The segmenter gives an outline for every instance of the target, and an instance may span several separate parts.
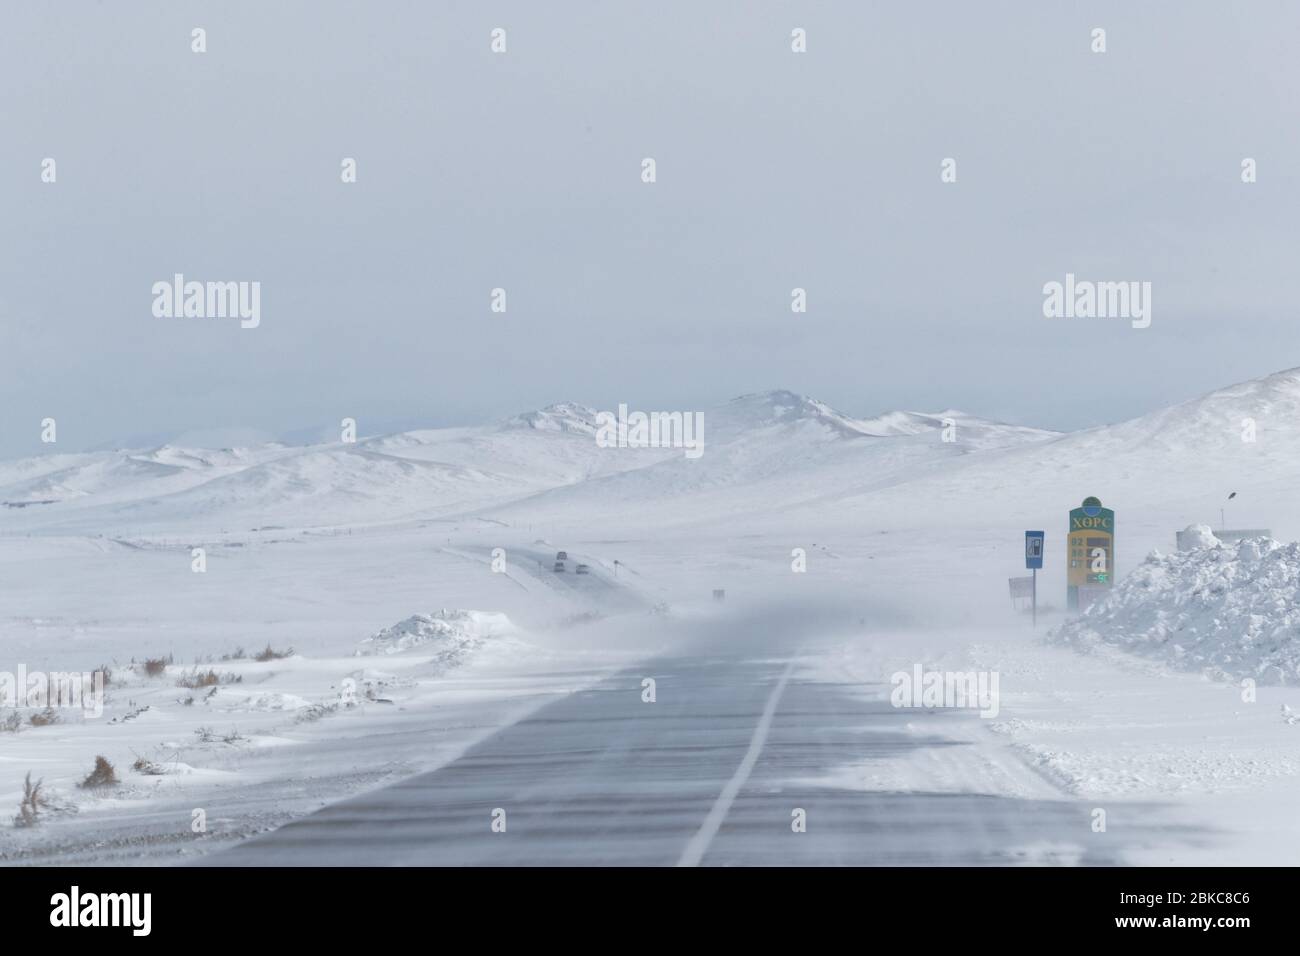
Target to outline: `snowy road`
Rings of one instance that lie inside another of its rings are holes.
[[[883,685],[874,694],[801,676],[799,662],[788,657],[759,660],[716,656],[664,659],[623,673],[554,703],[497,733],[444,767],[339,803],[205,860],[214,865],[798,865],[998,864],[1020,862],[1121,863],[1123,842],[1136,834],[1091,834],[1088,805],[1069,799],[1020,799],[981,793],[889,792],[844,785],[832,778],[837,769],[928,748],[940,763],[962,764],[967,744],[906,730],[909,713],[890,707]],[[656,702],[643,702],[642,680],[656,680]],[[806,833],[792,830],[795,809],[806,811]],[[494,810],[504,810],[505,832],[493,831]]]

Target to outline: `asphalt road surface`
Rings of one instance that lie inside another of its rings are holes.
[[[444,767],[338,803],[204,860],[209,865],[991,865],[1024,862],[1122,864],[1125,844],[1151,836],[1111,825],[1107,834],[1091,833],[1091,805],[1071,798],[1030,800],[978,793],[884,792],[827,783],[831,770],[911,748],[932,748],[940,761],[966,744],[903,730],[915,714],[891,708],[884,685],[875,693],[801,678],[796,659],[757,660],[720,657],[657,660],[554,703],[494,735]],[[655,678],[655,702],[642,701],[645,677]],[[798,809],[807,816],[804,833],[792,828]]]

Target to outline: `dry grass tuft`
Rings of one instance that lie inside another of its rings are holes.
[[[164,775],[166,771],[162,766],[154,762],[143,757],[137,757],[132,766],[132,770],[139,773],[147,775]]]
[[[153,677],[162,676],[165,672],[168,665],[172,663],[172,658],[169,654],[167,658],[155,658],[147,659],[143,662],[142,667],[146,676]]]
[[[79,785],[82,789],[91,789],[117,785],[119,781],[116,775],[114,766],[104,757],[101,755],[96,757],[94,767],[90,773]]]
[[[48,807],[48,802],[41,790],[43,780],[32,783],[28,772],[25,779],[23,796],[19,806],[19,811],[13,820],[15,827],[34,827],[39,821],[40,811]]]
[[[193,690],[208,687],[215,687],[222,684],[238,683],[242,681],[242,675],[227,673],[221,674],[210,668],[206,671],[196,670],[179,678],[176,686]]]
[[[47,726],[59,723],[60,718],[57,712],[51,707],[47,707],[45,710],[31,715],[29,719],[32,726],[36,727]]]

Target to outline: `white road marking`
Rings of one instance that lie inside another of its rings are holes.
[[[756,726],[747,751],[735,773],[720,793],[703,824],[687,845],[678,861],[676,866],[697,866],[707,851],[737,795],[747,780],[766,741],[781,696],[796,662],[792,659],[787,665],[766,703],[764,710]]]

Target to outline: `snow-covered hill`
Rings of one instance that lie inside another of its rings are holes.
[[[1118,512],[1125,532],[1117,555],[1130,567],[1152,546],[1168,546],[1174,529],[1196,521],[1216,523],[1221,506],[1230,525],[1271,528],[1279,537],[1300,537],[1300,521],[1290,503],[1300,472],[1300,369],[1233,386],[1122,423],[1065,434],[990,421],[952,410],[853,417],[810,397],[784,391],[746,395],[704,412],[704,455],[688,460],[679,448],[602,448],[596,441],[596,410],[566,402],[481,427],[418,430],[364,438],[355,444],[265,445],[223,451],[174,447],[39,457],[0,464],[0,529],[154,533],[262,527],[342,527],[463,516],[515,524],[534,521],[641,530],[744,522],[772,527],[860,529],[1058,527],[1064,511],[1093,493]]]
[[[1007,560],[990,562],[991,551],[973,552],[966,566],[970,574],[1004,575],[1016,566],[1016,529],[1046,528],[1049,558],[1058,557],[1063,546],[1067,511],[1092,494],[1117,513],[1117,574],[1132,570],[1152,548],[1172,549],[1176,530],[1194,523],[1268,529],[1281,541],[1300,539],[1300,513],[1294,489],[1300,485],[1300,368],[1230,387],[1117,424],[992,448],[902,468],[899,481],[864,481],[861,489],[791,507],[773,527],[795,534],[801,528],[823,526],[832,513],[840,528],[906,532],[939,529],[952,545],[986,540],[990,549],[1001,539],[1010,553]],[[879,471],[863,472],[874,479]]]
[[[687,461],[679,448],[603,448],[596,442],[597,410],[574,403],[561,403],[482,427],[417,430],[366,438],[354,444],[335,443],[293,447],[275,443],[239,449],[212,450],[172,447],[39,457],[0,465],[0,520],[18,530],[54,527],[66,530],[162,531],[358,525],[472,514],[600,516],[602,509],[625,514],[627,500],[697,498],[706,511],[771,510],[836,494],[848,494],[902,480],[952,456],[1047,439],[1054,433],[985,421],[958,413],[893,413],[873,419],[855,419],[813,399],[783,391],[744,396],[704,413],[704,457]]]
[[[594,436],[597,429],[596,418],[598,414],[596,410],[579,404],[563,402],[555,404],[534,412],[522,413],[506,421],[505,428],[522,428]]]

